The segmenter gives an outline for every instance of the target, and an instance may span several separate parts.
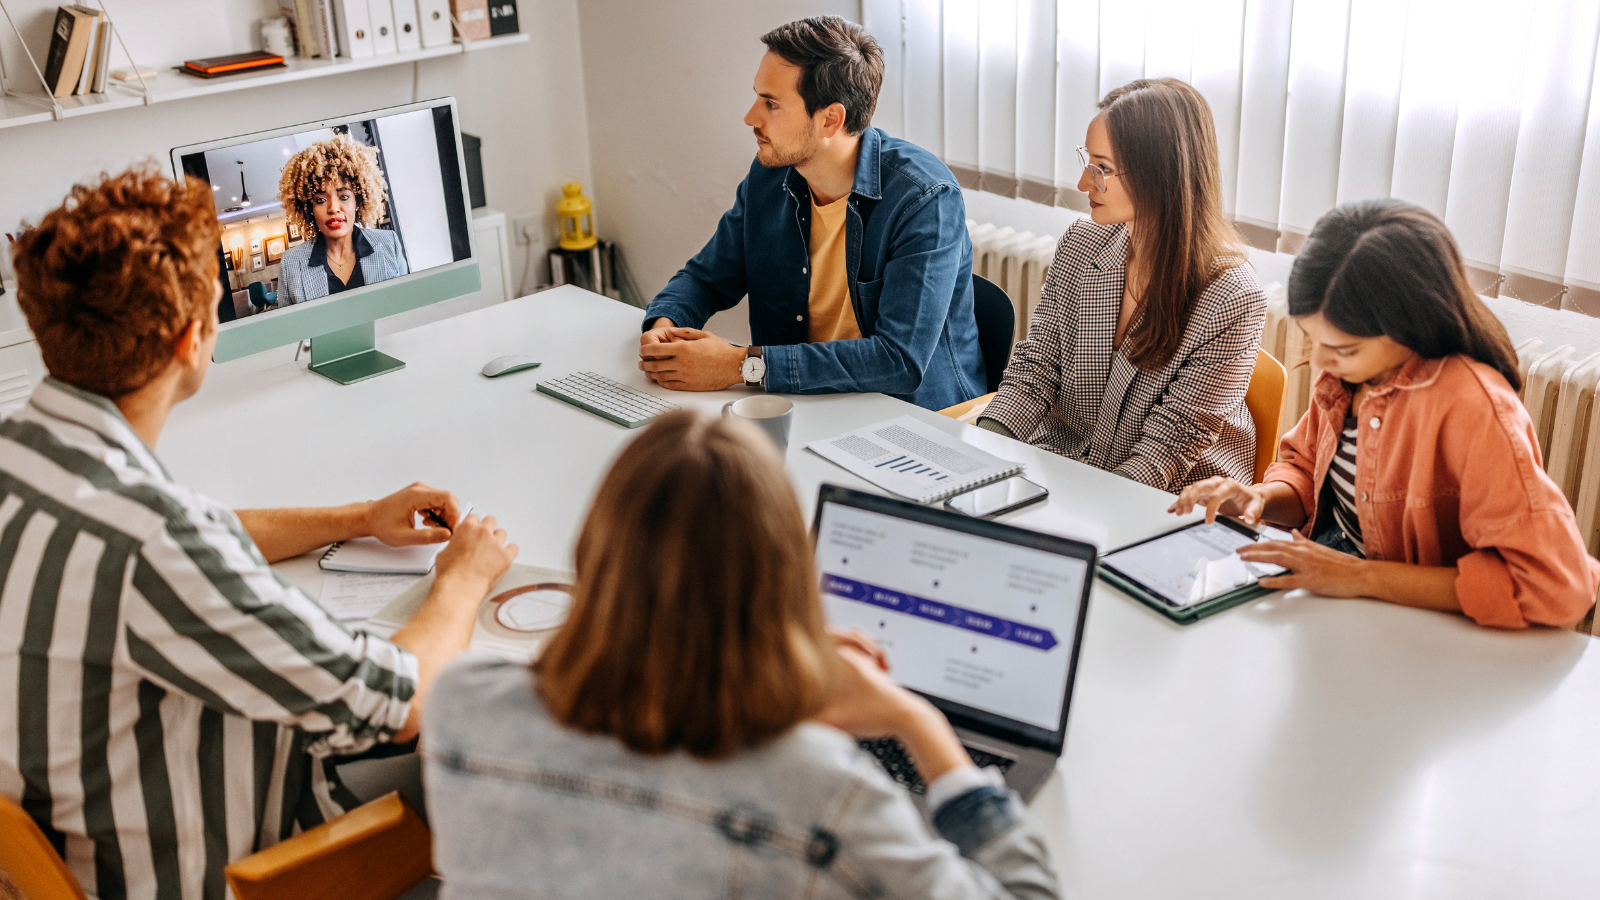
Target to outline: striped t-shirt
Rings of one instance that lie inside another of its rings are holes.
[[[21,412],[0,424],[0,794],[19,802],[39,824],[91,899],[223,900],[225,864],[339,813],[353,800],[318,758],[361,751],[392,736],[406,721],[417,674],[416,658],[386,640],[350,630],[272,571],[232,511],[176,484],[110,401],[46,378]]]
[[[1357,465],[1358,422],[1353,414],[1346,414],[1339,444],[1328,471],[1328,478],[1333,490],[1334,503],[1332,509],[1335,520],[1360,555],[1364,556],[1364,544],[1355,499],[1355,488]]]

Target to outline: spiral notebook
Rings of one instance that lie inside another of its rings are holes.
[[[980,486],[1022,473],[1025,465],[993,456],[936,428],[908,416],[904,416],[858,429],[831,439],[807,443],[807,449],[886,490],[923,504],[940,501]]]
[[[323,571],[345,573],[409,575],[422,576],[432,571],[436,557],[447,544],[440,543],[404,546],[390,546],[373,537],[363,537],[332,544],[319,560],[319,566]],[[462,518],[472,511],[472,504],[463,504],[461,514]]]

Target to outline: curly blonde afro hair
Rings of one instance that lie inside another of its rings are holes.
[[[334,138],[316,143],[290,158],[282,170],[278,196],[288,219],[296,224],[301,235],[310,240],[318,233],[312,210],[312,197],[330,180],[341,180],[353,189],[357,204],[357,224],[370,228],[383,221],[386,205],[386,183],[377,161],[378,149],[360,144],[346,134],[338,134]]]

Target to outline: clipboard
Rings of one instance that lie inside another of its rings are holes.
[[[1219,516],[1214,526],[1208,526],[1203,522],[1194,522],[1104,554],[1100,557],[1097,573],[1102,580],[1129,595],[1180,625],[1187,625],[1277,591],[1260,585],[1257,579],[1286,571],[1280,568],[1246,564],[1227,550],[1220,549],[1231,542],[1239,546],[1262,540],[1287,540],[1291,536],[1274,528],[1262,532],[1229,518]],[[1192,603],[1180,603],[1141,580],[1138,569],[1129,558],[1120,569],[1116,557],[1126,551],[1163,541],[1172,543],[1173,537],[1201,529],[1200,533],[1190,537],[1211,539],[1215,546],[1217,557],[1208,559],[1197,554],[1189,558],[1192,571],[1204,561],[1231,574],[1233,564],[1242,567],[1249,577],[1235,586],[1218,591]],[[1226,531],[1217,531],[1215,526],[1222,526]]]

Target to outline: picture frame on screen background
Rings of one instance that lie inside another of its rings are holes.
[[[257,253],[252,255],[251,260],[251,272],[257,272],[263,270],[265,266],[264,258],[261,254]]]
[[[264,244],[267,263],[276,263],[281,259],[287,249],[287,234],[282,234],[267,237]]]

